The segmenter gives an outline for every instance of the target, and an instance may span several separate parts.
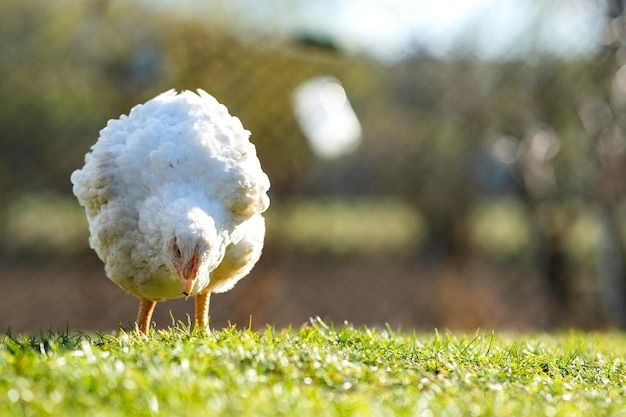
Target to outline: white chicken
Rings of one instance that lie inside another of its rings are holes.
[[[148,331],[156,302],[179,297],[195,296],[195,326],[207,328],[210,293],[227,291],[249,273],[261,255],[265,231],[263,213],[269,206],[268,190],[270,183],[259,162],[254,145],[249,140],[250,132],[244,129],[238,118],[231,116],[226,108],[205,91],[177,93],[171,90],[131,109],[129,114],[108,122],[96,143],[85,157],[85,166],[70,175],[74,193],[85,210],[89,224],[91,246],[105,265],[106,275],[124,290],[141,300],[136,328],[144,334]]]

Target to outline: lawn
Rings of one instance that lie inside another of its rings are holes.
[[[190,332],[186,326],[154,332],[147,338],[132,332],[92,336],[68,332],[57,332],[37,337],[6,334],[0,344],[0,416],[80,415],[99,416],[249,416],[387,416],[597,416],[622,415],[626,409],[626,336],[618,333],[504,334],[485,332],[465,335],[453,333],[407,333],[398,331],[329,325],[313,319],[310,324],[297,329],[254,331],[231,328],[208,332]]]

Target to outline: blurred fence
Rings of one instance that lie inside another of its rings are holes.
[[[624,130],[624,35],[622,10],[616,9],[608,21],[607,44],[594,55],[563,58],[545,55],[485,62],[465,53],[443,59],[417,52],[397,63],[383,63],[364,56],[344,53],[331,41],[305,32],[288,40],[236,35],[228,24],[208,25],[202,19],[161,12],[133,2],[22,2],[11,0],[0,4],[0,235],[0,325],[29,330],[66,325],[89,329],[111,327],[134,318],[134,300],[109,283],[87,246],[85,220],[71,193],[69,174],[82,165],[84,156],[106,122],[168,88],[208,90],[248,127],[272,186],[265,255],[255,272],[230,293],[214,298],[214,324],[247,323],[252,315],[254,326],[299,324],[314,315],[353,322],[411,327],[474,327],[545,328],[557,326],[597,327],[626,325],[626,290],[624,284]],[[336,158],[324,159],[313,153],[294,114],[293,93],[304,81],[328,75],[340,82],[360,122],[361,136],[357,149]],[[175,301],[168,307],[181,319],[190,306]],[[168,311],[161,311],[156,321],[169,323]]]

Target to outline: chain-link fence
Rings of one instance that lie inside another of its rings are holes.
[[[144,5],[103,0],[86,2],[4,2],[0,7],[0,165],[1,215],[0,326],[29,330],[51,327],[111,328],[134,319],[135,300],[106,279],[102,267],[87,246],[86,222],[72,195],[68,176],[77,167],[107,121],[169,88],[208,90],[249,128],[272,186],[265,254],[256,269],[230,293],[214,297],[212,309],[213,324],[297,325],[316,315],[339,321],[409,327],[477,327],[542,328],[558,326],[594,327],[626,324],[623,260],[624,214],[624,67],[624,23],[621,8],[609,11],[606,45],[592,54],[564,57],[543,54],[491,61],[480,60],[468,53],[440,58],[418,51],[397,62],[380,62],[363,55],[345,53],[332,40],[305,33],[283,39],[237,35],[227,22],[216,26],[200,18],[168,13]],[[327,122],[333,152],[327,153],[309,145],[317,137],[306,128],[306,113],[298,114],[296,90],[310,80],[325,82],[316,111],[348,111],[309,125],[313,130]],[[173,302],[159,305],[155,319],[162,325],[184,318],[192,304]]]

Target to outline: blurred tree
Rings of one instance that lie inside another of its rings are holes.
[[[626,87],[624,75],[626,71],[624,56],[626,45],[626,24],[625,3],[620,0],[609,0],[607,9],[606,44],[598,60],[595,88],[581,103],[579,112],[581,120],[590,139],[591,150],[594,154],[595,180],[591,187],[591,194],[601,207],[601,222],[604,237],[599,254],[600,306],[607,324],[623,328],[626,327],[626,273],[624,261],[625,249],[620,208],[626,189],[626,156],[624,152],[626,145],[623,132],[626,127],[625,107],[623,98],[626,91]]]
[[[199,7],[196,14],[170,13],[148,3],[111,1],[59,2],[6,0],[0,4],[0,183],[3,213],[15,197],[29,191],[52,190],[70,196],[69,175],[81,162],[106,122],[167,88],[203,88],[215,95],[251,130],[260,157],[272,181],[272,196],[278,204],[304,198],[357,196],[378,199],[389,197],[409,202],[424,215],[428,231],[420,260],[462,265],[468,258],[492,260],[484,245],[477,245],[470,233],[477,209],[503,200],[524,213],[515,215],[533,231],[532,255],[524,248],[497,261],[522,270],[529,280],[542,280],[556,307],[555,316],[566,314],[576,303],[574,288],[581,272],[575,272],[568,246],[570,224],[595,202],[602,206],[606,240],[600,267],[607,321],[620,325],[626,324],[622,246],[623,208],[620,204],[623,192],[626,69],[623,8],[621,1],[612,1],[607,32],[613,37],[596,56],[556,57],[534,49],[530,55],[486,62],[468,53],[442,58],[418,51],[393,64],[344,53],[337,42],[306,30],[289,39],[275,40],[251,31],[235,30],[227,10]],[[301,82],[318,75],[332,75],[342,82],[363,127],[363,144],[355,153],[335,161],[318,161],[310,151],[292,115],[291,93]],[[223,19],[204,19],[206,13],[223,13]]]

